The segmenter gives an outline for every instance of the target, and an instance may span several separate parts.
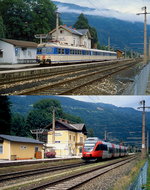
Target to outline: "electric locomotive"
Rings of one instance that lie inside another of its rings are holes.
[[[90,137],[88,138],[87,138],[83,147],[82,154],[82,159],[85,160],[93,160],[97,161],[103,159],[109,159],[119,157],[126,156],[127,154],[127,147],[121,145],[117,145],[112,143],[103,141],[96,137]]]
[[[60,42],[56,42],[54,43],[50,42],[48,43],[43,43],[38,45],[37,52],[37,58],[36,56],[37,63],[44,64],[53,64],[57,63],[58,64],[65,63],[69,63],[88,62],[95,61],[110,60],[117,59],[117,53],[112,51],[107,51],[95,49],[89,49],[81,47],[68,46],[63,44],[58,43]]]

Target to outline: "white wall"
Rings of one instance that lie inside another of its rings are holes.
[[[5,64],[9,63],[7,64],[14,63],[15,63],[15,57],[14,46],[8,43],[1,41],[0,42],[0,49],[3,50],[3,57],[0,57],[0,63],[7,63]]]
[[[27,48],[25,49],[21,47],[16,47],[13,45],[9,43],[5,42],[4,42],[0,40],[0,49],[3,50],[3,55],[2,59],[0,56],[0,63],[10,64],[14,64],[19,63],[19,60],[34,59],[36,59],[36,55],[37,49],[35,48]]]
[[[78,46],[83,46],[87,48],[91,48],[91,40],[87,38],[89,37],[85,36],[79,36],[71,33],[66,30],[62,29],[59,29],[58,38],[59,41],[65,43],[69,44],[67,45],[75,46],[80,47]],[[53,34],[52,32],[52,38],[56,40],[56,30]],[[63,31],[62,33],[59,31]]]

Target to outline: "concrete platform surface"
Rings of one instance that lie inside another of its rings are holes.
[[[40,65],[36,63],[33,64],[18,64],[4,65],[0,65],[0,69],[5,69],[10,70],[8,69],[12,70],[10,69],[17,69],[26,68],[30,67],[28,68],[32,67],[36,67]]]

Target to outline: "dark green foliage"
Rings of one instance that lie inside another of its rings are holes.
[[[94,47],[94,45],[98,43],[98,41],[97,32],[95,28],[90,26],[88,22],[88,19],[83,15],[85,14],[81,13],[78,18],[75,24],[74,25],[75,28],[78,29],[89,29],[89,31],[91,35],[92,39],[92,43],[91,46]]]
[[[56,111],[56,118],[58,118],[62,117],[63,113],[63,111],[60,104],[57,100],[45,99],[42,100],[38,102],[33,105],[33,110],[30,111],[27,117],[26,125],[28,129],[28,132],[31,129],[37,129],[46,127],[46,126],[52,122],[52,118],[53,110],[54,108]]]
[[[16,114],[12,114],[11,127],[11,135],[18,136],[27,136],[26,126],[26,122],[25,117],[18,113],[14,113]]]
[[[142,113],[132,108],[122,108],[107,104],[99,103],[91,103],[83,102],[64,97],[56,96],[28,96],[24,97],[18,96],[11,96],[10,98],[13,103],[12,109],[16,112],[16,111],[20,112],[20,104],[22,107],[21,111],[24,114],[32,109],[31,105],[40,100],[47,98],[58,100],[61,104],[63,111],[63,113],[62,118],[70,120],[75,123],[85,123],[89,133],[89,136],[93,135],[90,129],[93,129],[94,132],[94,136],[96,136],[103,139],[104,137],[104,133],[105,131],[109,132],[113,132],[109,134],[109,140],[112,136],[112,138],[117,138],[117,139],[126,141],[126,138],[134,136],[135,134],[129,133],[130,131],[137,132],[136,136],[141,137],[141,133],[138,132],[141,131],[142,123]],[[146,125],[149,129],[150,123],[150,112],[146,112]],[[72,115],[75,116],[76,120],[72,119],[73,118],[68,115]],[[77,119],[79,118],[78,117],[82,119],[82,121]],[[50,117],[52,120],[52,115]]]
[[[35,34],[40,34],[47,33],[53,29],[55,28],[56,18],[55,12],[57,9],[55,5],[49,0],[0,0],[0,12],[3,18],[4,24],[6,28],[6,37],[8,38],[26,40],[35,40],[34,37]]]
[[[94,134],[94,130],[91,128],[89,128],[87,134],[88,137],[94,137],[95,135]]]
[[[60,103],[58,100],[47,98],[46,100],[47,95],[45,98],[45,99],[40,99],[40,96],[37,96],[38,99],[36,99],[36,96],[18,97],[20,96],[18,96],[16,100],[19,104],[19,110],[14,114],[13,114],[12,118],[11,127],[11,135],[24,136],[31,136],[31,134],[30,130],[35,129],[44,128],[49,124],[52,122],[53,112],[54,108],[55,110],[55,115],[56,119],[60,119],[61,118],[66,119],[72,122],[73,123],[81,123],[81,118],[70,114],[65,113],[62,108]],[[14,96],[10,96],[11,99],[13,103],[13,106],[15,107],[17,106],[16,103],[13,102]],[[21,110],[22,112],[24,108],[27,112],[25,115],[21,115]],[[28,99],[28,97],[32,99],[32,102],[29,103],[27,99]],[[26,109],[26,107],[29,107],[28,112]],[[19,100],[23,100],[23,102],[21,101]],[[30,105],[26,105],[26,103],[28,104]],[[20,108],[20,105],[21,106],[23,107]],[[32,105],[33,103],[33,107]]]
[[[73,114],[63,113],[63,117],[61,118],[65,118],[67,120],[72,122],[73,123],[84,123],[82,119],[78,116],[74,116]]]
[[[78,19],[74,25],[75,28],[78,29],[89,29],[89,25],[88,20],[84,15],[85,14],[81,13],[78,18]]]
[[[4,27],[2,16],[0,16],[0,38],[4,38],[5,36],[5,25]]]
[[[10,108],[11,104],[8,97],[6,96],[0,96],[0,134],[10,134],[10,130],[11,118],[11,112]]]
[[[108,44],[108,36],[110,36],[110,40],[111,46],[115,49],[120,49],[124,50],[126,48],[130,50],[131,49],[135,50],[136,51],[143,51],[143,27],[143,23],[137,22],[133,22],[123,21],[118,19],[112,18],[108,18],[100,16],[86,15],[86,19],[87,18],[90,25],[96,29],[98,36],[98,40],[101,46],[100,48],[103,46],[105,49]],[[72,25],[75,23],[78,18],[79,14],[73,13],[62,13],[61,16],[63,22],[68,25]],[[147,28],[148,36],[150,36],[150,25],[147,25]]]

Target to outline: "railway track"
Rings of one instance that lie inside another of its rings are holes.
[[[100,166],[94,167],[90,169],[87,171],[83,171],[77,174],[73,174],[71,175],[58,180],[53,180],[55,181],[49,182],[41,185],[37,185],[34,187],[28,189],[31,190],[41,190],[39,189],[45,190],[43,189],[50,190],[59,190],[61,189],[66,190],[70,190],[80,186],[81,185],[99,176],[111,171],[112,170],[121,166],[125,165],[125,164],[130,162],[136,159],[136,157],[131,157],[125,159],[113,162]]]
[[[20,178],[28,177],[30,176],[42,174],[54,171],[62,170],[72,168],[83,166],[87,163],[80,162],[82,163],[72,164],[59,166],[55,167],[57,166],[46,168],[42,168],[30,170],[21,171],[8,173],[4,174],[0,174],[0,183],[4,182],[5,181],[12,180]]]
[[[18,94],[23,95],[66,95],[71,95],[77,89],[84,87],[93,83],[96,81],[99,81],[112,75],[121,71],[129,68],[133,66],[134,63],[129,61],[129,62],[119,65],[117,64],[106,66],[102,68],[98,68],[96,72],[95,69],[91,69],[85,70],[81,72],[76,72],[68,74],[67,73],[67,77],[68,78],[64,77],[59,80],[55,80],[55,81],[48,84],[42,85],[44,86],[39,86],[35,88],[25,90],[22,92]]]
[[[24,90],[28,91],[28,89],[38,88],[36,87],[47,85],[48,83],[52,83],[57,82],[61,80],[64,80],[64,78],[72,77],[72,75],[78,75],[83,73],[87,73],[88,71],[96,69],[100,69],[102,67],[106,67],[112,64],[117,64],[120,62],[116,61],[115,62],[107,61],[109,62],[105,62],[98,64],[87,64],[75,65],[72,67],[68,66],[64,68],[65,67],[58,67],[54,69],[50,67],[49,67],[42,69],[43,68],[36,70],[37,71],[27,69],[25,72],[25,74],[21,74],[23,73],[23,71],[19,71],[15,73],[8,73],[9,75],[9,77],[5,76],[2,75],[0,81],[0,94],[3,95],[14,94],[16,95],[20,93]]]

